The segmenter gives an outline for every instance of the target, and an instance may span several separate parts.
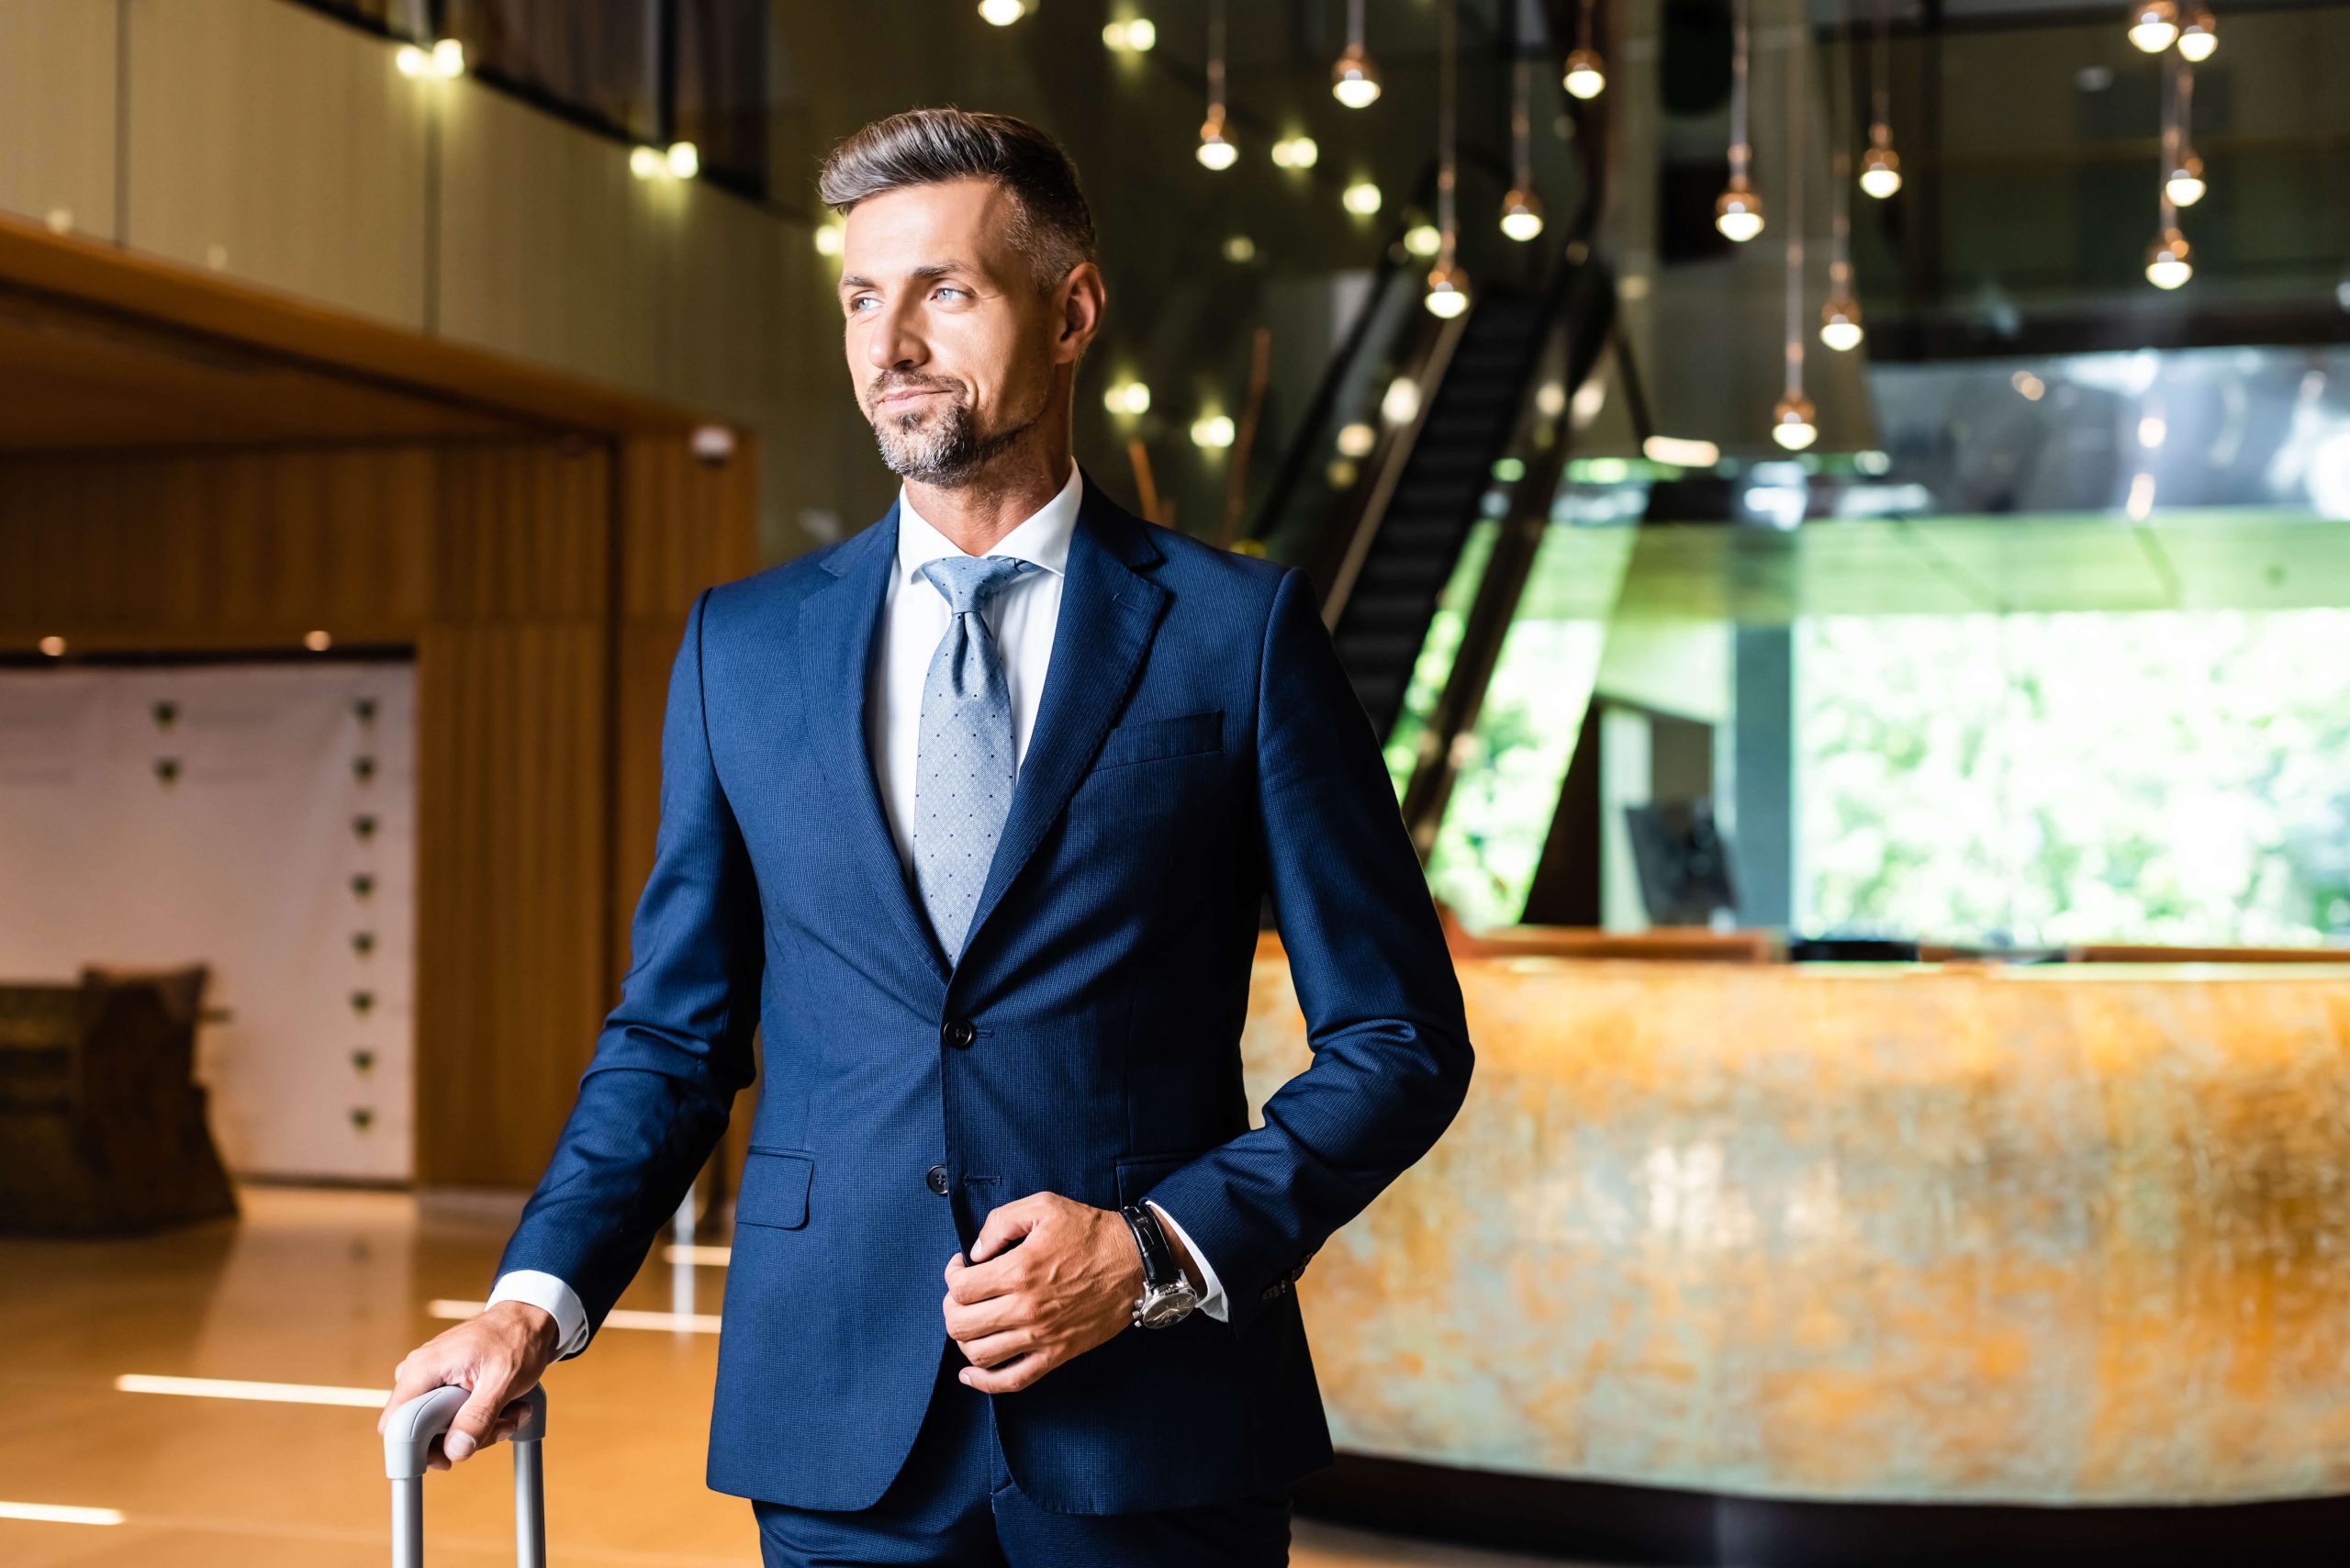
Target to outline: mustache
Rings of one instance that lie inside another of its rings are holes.
[[[953,384],[903,379],[894,379],[885,382],[877,382],[870,390],[868,402],[877,405],[883,398],[897,393],[910,391],[955,391]]]

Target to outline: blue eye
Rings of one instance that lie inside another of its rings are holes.
[[[964,294],[968,292],[953,286],[943,286],[938,292],[945,293]]]

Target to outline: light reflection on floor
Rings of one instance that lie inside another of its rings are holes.
[[[136,1380],[240,1380],[341,1391],[387,1387],[398,1359],[447,1325],[431,1304],[482,1299],[520,1199],[420,1203],[407,1194],[248,1185],[239,1189],[245,1216],[132,1241],[0,1241],[0,1563],[20,1568],[372,1568],[386,1560],[386,1494],[373,1413],[339,1403],[301,1403],[299,1388],[240,1399],[215,1386]],[[755,1532],[744,1500],[710,1491],[703,1481],[716,1336],[660,1327],[663,1314],[715,1315],[725,1275],[703,1252],[664,1263],[659,1253],[621,1302],[647,1327],[599,1337],[594,1350],[556,1371],[547,1456],[549,1538],[555,1562],[626,1568],[757,1568]],[[429,1481],[427,1540],[435,1563],[512,1562],[511,1493],[505,1456],[495,1452]],[[1299,1519],[1292,1562],[1304,1568],[1515,1568],[1534,1561],[1401,1541]]]

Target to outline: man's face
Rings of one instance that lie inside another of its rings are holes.
[[[1068,286],[1040,295],[1030,263],[1006,241],[1018,209],[1016,200],[991,180],[967,179],[902,188],[859,202],[845,218],[840,292],[848,369],[887,466],[904,478],[944,489],[968,484],[1050,410],[1058,364],[1074,361],[1089,333],[1063,333]]]

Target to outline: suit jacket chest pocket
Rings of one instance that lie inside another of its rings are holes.
[[[1222,753],[1223,709],[1214,709],[1169,716],[1132,720],[1107,732],[1093,766],[1080,784],[1075,804],[1080,817],[1100,814],[1114,820],[1136,818],[1170,819],[1204,801],[1222,771],[1212,765]]]

